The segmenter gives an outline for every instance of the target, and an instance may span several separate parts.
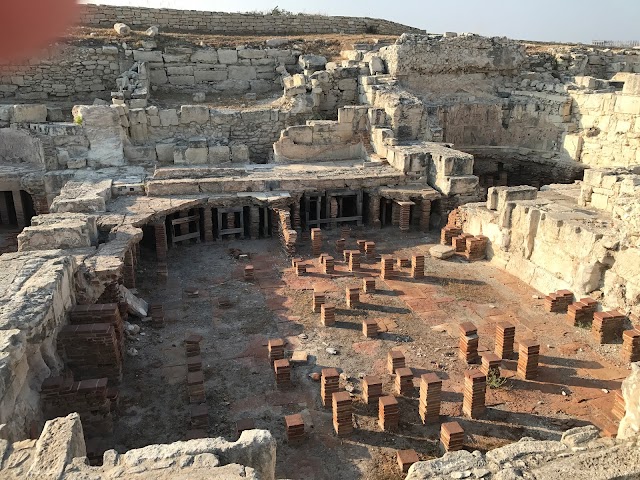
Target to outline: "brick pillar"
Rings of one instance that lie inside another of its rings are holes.
[[[228,212],[227,215],[227,229],[232,229],[236,228],[235,223],[235,212]]]
[[[291,220],[292,222],[292,228],[297,229],[301,228],[300,202],[300,197],[293,197],[292,214]]]
[[[486,378],[485,374],[479,371],[466,370],[465,373],[463,396],[463,413],[470,418],[478,418],[483,414],[486,408],[485,406],[486,386]]]
[[[20,191],[15,191],[15,189],[12,193],[17,222],[18,227],[22,228],[26,227],[27,223],[25,216],[24,206],[22,200],[21,196]]]
[[[156,251],[158,266],[158,274],[166,276],[168,274],[167,261],[167,249],[168,251],[167,240],[166,227],[163,218],[163,221],[154,225],[154,230],[156,247]]]
[[[329,224],[331,228],[336,228],[338,223],[334,220],[337,218],[338,214],[338,202],[336,198],[334,197],[330,197],[329,202],[330,211],[329,214],[331,220],[330,224]]]
[[[425,232],[429,231],[430,216],[431,206],[431,201],[426,199],[422,199],[421,204],[421,208],[420,223],[419,223],[421,231]]]
[[[403,202],[400,206],[400,214],[399,227],[402,232],[409,232],[410,223],[411,205],[407,202]]]
[[[32,195],[33,202],[35,211],[37,215],[48,214],[49,212],[49,207],[46,195]]]
[[[125,287],[130,288],[135,288],[136,284],[135,279],[135,267],[132,249],[128,249],[125,254],[124,261],[124,283]]]
[[[395,201],[391,203],[392,213],[392,225],[395,226],[399,226],[400,222],[400,207]]]
[[[213,226],[212,209],[211,207],[205,206],[203,209],[203,217],[204,239],[205,242],[213,242],[214,240]]]
[[[369,201],[368,210],[369,216],[368,221],[369,225],[373,228],[381,228],[380,213],[380,196],[373,194],[369,194]]]
[[[249,216],[249,230],[250,238],[254,239],[258,239],[260,235],[260,214],[259,216],[260,208],[257,206],[251,206]]]
[[[9,210],[6,197],[5,192],[0,192],[0,220],[3,225],[10,225],[10,219]]]
[[[441,403],[441,398],[442,382],[435,373],[428,373],[421,376],[419,406],[419,414],[422,420],[423,424],[437,423],[439,419]]]

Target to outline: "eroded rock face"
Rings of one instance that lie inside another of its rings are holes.
[[[622,382],[622,393],[625,400],[626,412],[625,416],[620,423],[618,433],[618,438],[623,439],[629,438],[637,435],[640,431],[640,362],[631,363],[631,374]]]

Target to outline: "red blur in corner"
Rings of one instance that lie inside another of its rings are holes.
[[[78,6],[76,0],[0,0],[0,62],[4,63],[34,56],[49,44],[62,36],[66,29],[75,22],[78,12]]]

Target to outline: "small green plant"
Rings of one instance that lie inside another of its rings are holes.
[[[77,115],[79,116],[74,117],[74,123],[77,125],[82,125],[83,121],[83,119],[82,115]]]
[[[497,389],[501,388],[506,384],[507,380],[506,378],[500,376],[499,372],[495,370],[490,370],[487,376],[487,385],[492,389]]]

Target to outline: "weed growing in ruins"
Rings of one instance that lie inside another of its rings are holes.
[[[487,377],[487,384],[489,388],[493,389],[497,389],[502,388],[506,384],[507,380],[505,377],[501,377],[499,373],[495,371],[490,371]]]
[[[73,120],[76,125],[82,125],[83,121],[83,119],[82,115],[79,115],[73,118],[75,119]]]

